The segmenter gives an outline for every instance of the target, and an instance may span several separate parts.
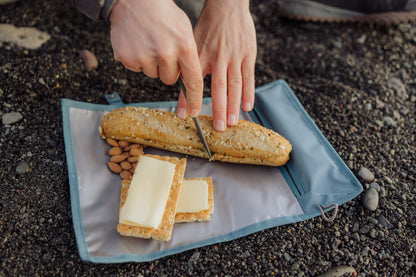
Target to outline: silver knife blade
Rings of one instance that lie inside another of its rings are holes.
[[[193,121],[197,131],[199,137],[208,155],[210,160],[212,159],[212,156],[206,140],[202,131],[199,121],[197,117],[192,117]],[[182,76],[179,76],[179,84],[184,94],[184,95],[186,99],[186,88],[183,81]]]

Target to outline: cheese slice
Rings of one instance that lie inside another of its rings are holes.
[[[177,209],[176,213],[193,213],[209,209],[208,200],[208,183],[204,180],[183,180],[182,185],[181,192],[179,197]]]
[[[158,228],[162,220],[168,198],[175,172],[175,164],[150,157],[142,156],[138,163],[134,173],[125,203],[120,212],[119,223],[135,226],[148,227],[156,229]]]

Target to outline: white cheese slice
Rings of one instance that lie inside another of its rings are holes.
[[[162,220],[175,172],[175,164],[150,157],[142,156],[138,163],[134,173],[125,203],[120,212],[119,223],[144,227],[158,228]]]
[[[185,180],[182,182],[182,186],[178,202],[177,213],[191,213],[209,209],[208,202],[208,183],[204,180]]]

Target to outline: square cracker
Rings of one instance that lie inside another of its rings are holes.
[[[214,208],[213,189],[213,184],[212,179],[211,177],[208,177],[204,178],[190,178],[185,180],[205,180],[208,184],[208,209],[197,212],[189,213],[176,213],[175,218],[175,223],[193,222],[198,221],[208,221],[211,219],[211,215],[213,212]]]
[[[173,179],[162,221],[158,228],[156,229],[149,227],[142,227],[129,225],[120,223],[117,227],[119,233],[124,236],[130,236],[144,238],[152,238],[157,240],[170,241],[172,230],[181,187],[186,165],[186,158],[180,159],[174,157],[151,155],[146,154],[146,156],[158,159],[164,161],[170,162],[176,165]],[[131,181],[123,179],[122,184],[120,200],[120,211],[126,200]]]

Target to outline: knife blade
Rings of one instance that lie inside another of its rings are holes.
[[[212,159],[212,156],[206,140],[202,131],[199,121],[197,117],[192,117],[192,119],[196,128],[198,135],[207,153],[210,160]],[[184,84],[182,76],[179,76],[178,82],[179,82],[180,87],[182,90],[185,97],[186,99],[186,88]]]

